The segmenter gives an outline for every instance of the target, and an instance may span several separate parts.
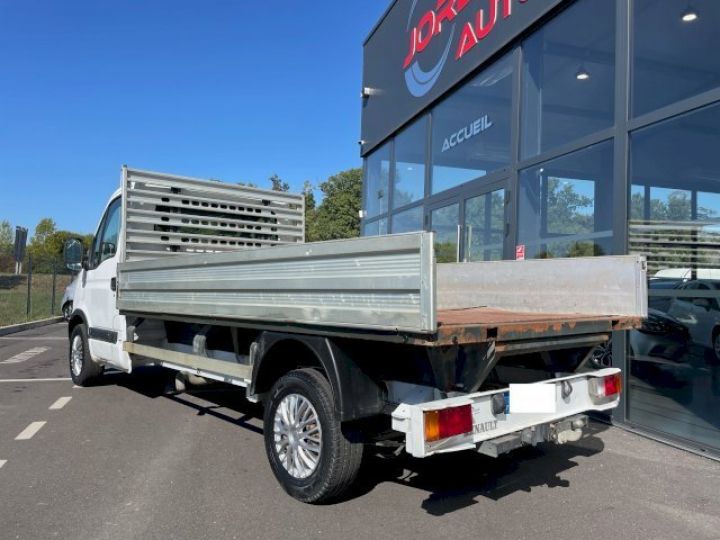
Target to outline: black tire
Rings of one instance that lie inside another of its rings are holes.
[[[62,311],[63,316],[66,321],[70,321],[70,319],[72,315],[72,310],[73,306],[72,302],[68,302],[63,306]]]
[[[264,418],[264,433],[266,452],[274,474],[287,493],[302,502],[316,504],[329,502],[340,497],[354,482],[361,464],[363,452],[363,444],[349,441],[342,432],[340,419],[334,405],[332,389],[327,379],[318,371],[311,369],[302,369],[288,373],[275,383],[266,404]],[[285,397],[293,395],[299,395],[312,405],[320,428],[320,447],[316,465],[312,473],[305,477],[300,477],[296,474],[291,474],[284,464],[276,443],[275,424],[275,414]]]
[[[70,337],[69,358],[69,368],[72,380],[77,386],[86,386],[90,385],[99,378],[103,371],[102,366],[98,364],[91,359],[88,345],[87,331],[84,324],[78,324],[73,330]]]

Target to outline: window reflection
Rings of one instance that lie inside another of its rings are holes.
[[[649,317],[642,327],[629,335],[630,384],[629,401],[630,420],[720,449],[720,341],[720,170],[717,159],[717,149],[720,145],[720,106],[715,106],[633,133],[631,140],[631,173],[629,239],[630,252],[647,256],[649,281]]]
[[[390,176],[390,155],[389,144],[386,144],[372,153],[366,160],[365,184],[365,204],[366,218],[371,218],[381,214],[387,213],[388,209],[389,178]]]
[[[392,232],[395,233],[403,233],[421,231],[423,230],[423,207],[419,206],[393,215]]]
[[[501,260],[503,256],[505,191],[502,189],[469,199],[465,203],[465,246],[464,261],[480,261]]]
[[[363,236],[372,236],[385,235],[388,233],[387,220],[386,218],[382,218],[382,219],[367,223],[364,224],[363,229]]]
[[[432,230],[436,233],[435,244],[435,249],[437,263],[458,262],[459,212],[460,208],[458,202],[432,211],[431,216]]]
[[[427,133],[427,118],[424,117],[397,136],[395,140],[395,162],[393,208],[403,207],[424,197],[425,179],[425,153]]]
[[[536,32],[523,43],[524,56],[522,122],[522,157],[528,158],[612,126],[614,122],[615,49],[615,0],[580,0]]]
[[[711,89],[720,85],[720,55],[714,54],[720,44],[720,34],[716,31],[720,25],[720,3],[716,0],[693,0],[689,2],[674,0],[633,0],[633,27],[632,31],[634,47],[633,60],[633,114],[640,115]],[[694,20],[683,20],[682,14],[689,8],[697,15]]]
[[[612,222],[613,150],[611,142],[606,142],[523,171],[520,177],[520,195],[518,244],[526,245],[526,258],[546,258],[587,256],[611,254]]]
[[[507,166],[510,162],[512,90],[512,65],[510,56],[497,62],[448,98],[433,111],[432,142],[432,193],[437,193],[481,177],[491,172]]]

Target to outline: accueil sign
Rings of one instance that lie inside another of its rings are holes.
[[[494,125],[487,115],[483,115],[465,127],[445,138],[442,147],[442,153],[458,146],[484,132]]]

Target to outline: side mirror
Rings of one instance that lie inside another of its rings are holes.
[[[65,267],[74,272],[78,272],[85,267],[85,263],[86,261],[83,255],[83,251],[84,251],[82,243],[79,239],[74,238],[66,241],[64,245],[63,256]]]

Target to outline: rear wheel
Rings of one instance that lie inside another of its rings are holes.
[[[89,351],[86,328],[84,324],[78,324],[72,331],[70,340],[69,363],[71,378],[76,385],[82,386],[86,386],[90,384],[102,374],[103,368],[91,359]]]
[[[288,373],[274,385],[264,414],[264,432],[266,451],[274,474],[285,490],[298,500],[308,503],[322,503],[337,498],[351,486],[357,475],[362,459],[363,447],[362,443],[353,443],[344,436],[334,404],[332,390],[326,378],[316,370],[304,369]]]

